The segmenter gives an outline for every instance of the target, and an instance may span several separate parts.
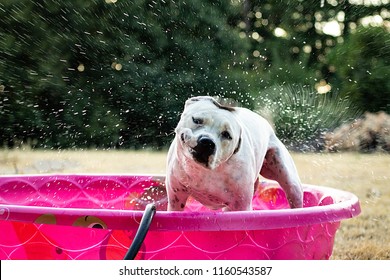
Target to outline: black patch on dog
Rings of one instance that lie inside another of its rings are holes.
[[[234,149],[234,154],[235,154],[239,151],[241,144],[241,138],[240,136],[239,141],[235,150]]]

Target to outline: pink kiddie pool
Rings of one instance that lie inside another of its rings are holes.
[[[163,176],[135,175],[29,175],[27,176],[0,176],[0,259],[123,259],[131,246],[138,231],[146,206],[153,205],[157,210],[150,218],[145,239],[140,243],[135,254],[135,259],[329,259],[332,253],[335,234],[340,225],[341,220],[358,216],[360,209],[358,198],[351,193],[330,188],[310,185],[304,185],[304,209],[290,209],[284,192],[275,181],[263,181],[253,197],[254,211],[232,212],[210,211],[194,200],[189,200],[184,212],[166,212],[167,201]]]

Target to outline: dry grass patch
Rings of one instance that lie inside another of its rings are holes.
[[[32,150],[26,149],[24,150],[0,150],[0,174],[19,174],[42,173],[127,173],[148,174],[157,173],[161,174],[165,173],[165,169],[166,153],[150,151],[123,151],[111,150],[107,151],[99,150],[61,150],[57,151],[45,150]]]
[[[355,218],[343,221],[336,237],[332,259],[390,259],[390,235],[388,234],[390,222],[390,155],[386,154],[327,153],[323,154],[292,154],[303,182],[309,184],[321,185],[340,189],[352,192],[358,196],[360,200],[362,211],[361,215]],[[165,168],[166,152],[140,151],[34,151],[28,150],[0,150],[0,174],[53,173],[124,173],[147,174],[165,174]]]
[[[339,230],[336,235],[333,255],[332,259],[390,259],[390,235],[388,234],[390,222],[390,155],[386,154],[367,154],[345,153],[338,153],[334,154],[294,154],[294,158],[300,173],[302,181],[305,183],[328,186],[352,192],[358,196],[361,204],[362,212],[358,217],[348,220],[343,221]]]

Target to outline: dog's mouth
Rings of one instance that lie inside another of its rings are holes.
[[[188,146],[189,147],[189,151],[195,161],[199,163],[207,168],[209,168],[210,157],[215,154],[216,150],[216,145],[215,143],[210,137],[206,136],[200,136],[197,140],[196,144],[194,147]],[[181,136],[181,138],[185,143],[183,135]]]
[[[203,154],[199,152],[194,149],[190,148],[190,152],[195,161],[203,165],[207,168],[209,167],[209,156],[205,154]]]

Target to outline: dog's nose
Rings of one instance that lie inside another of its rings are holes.
[[[216,152],[215,151],[216,146],[213,140],[210,138],[206,136],[200,136],[197,141],[197,145],[193,148],[194,152],[193,153],[194,158],[199,162],[208,166],[209,157]]]
[[[212,155],[215,151],[215,144],[213,140],[206,136],[202,136],[198,138],[197,145],[195,149],[196,150],[201,153],[208,156]]]

